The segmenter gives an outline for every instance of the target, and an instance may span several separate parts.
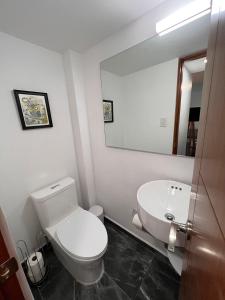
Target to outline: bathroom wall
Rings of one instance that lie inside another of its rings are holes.
[[[75,147],[77,160],[77,164],[80,182],[80,187],[83,207],[87,209],[95,203],[95,186],[93,172],[92,155],[91,151],[89,131],[88,122],[87,109],[85,100],[84,79],[83,68],[82,55],[76,52],[68,50],[63,56],[64,68],[65,72],[68,95],[70,113],[71,117]]]
[[[96,191],[97,202],[103,205],[106,215],[110,218],[163,252],[163,247],[150,237],[134,228],[131,222],[132,211],[136,206],[136,193],[139,186],[145,182],[157,179],[172,179],[191,184],[193,168],[193,159],[189,158],[154,154],[135,151],[124,150],[107,147],[105,145],[104,126],[102,108],[102,100],[100,74],[100,62],[154,35],[155,35],[155,22],[171,13],[174,9],[187,3],[187,1],[176,0],[166,2],[116,34],[105,40],[85,53],[84,57],[85,75],[85,92],[88,110],[92,152],[93,156]]]
[[[8,220],[15,241],[22,238],[32,246],[36,246],[36,236],[40,229],[40,226],[35,213],[31,202],[28,198],[30,193],[65,176],[71,175],[77,178],[75,156],[71,123],[67,94],[64,75],[62,56],[59,54],[2,33],[0,33],[0,80],[1,84],[0,95],[1,110],[0,127],[0,136],[1,140],[0,153],[0,204]],[[53,128],[26,130],[22,130],[12,90],[17,89],[46,92],[48,93],[53,123]]]

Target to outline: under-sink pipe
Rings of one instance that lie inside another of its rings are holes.
[[[188,220],[186,224],[182,223],[180,223],[172,221],[171,220],[171,225],[170,229],[169,236],[168,250],[171,252],[175,252],[175,248],[177,237],[177,232],[181,232],[185,234],[187,234],[191,231],[192,227],[192,223],[189,221]]]

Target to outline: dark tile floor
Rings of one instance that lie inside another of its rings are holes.
[[[71,276],[56,258],[51,248],[47,249],[46,253],[48,258],[49,272],[45,282],[39,287],[32,288],[35,300],[105,300],[174,300],[178,299],[179,283],[179,277],[174,270],[167,258],[135,238],[111,222],[106,219],[105,224],[108,232],[109,240],[108,249],[104,257],[105,272],[102,278],[98,283],[91,286],[84,286],[75,282]]]

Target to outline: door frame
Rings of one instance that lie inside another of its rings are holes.
[[[177,79],[176,99],[175,115],[174,124],[173,144],[173,148],[172,153],[173,154],[177,155],[178,141],[179,130],[180,112],[181,105],[182,89],[183,71],[183,67],[185,62],[188,61],[196,60],[207,56],[207,50],[205,49],[203,50],[195,53],[179,58],[178,66]]]
[[[26,278],[24,272],[17,256],[15,243],[14,241],[5,216],[1,207],[0,208],[0,236],[1,240],[0,241],[0,261],[2,262],[7,259],[11,257],[15,257],[18,263],[19,268],[15,275],[9,279],[6,283],[5,290],[1,291],[1,286],[0,289],[0,300],[4,300],[8,295],[8,299],[19,299],[34,300],[34,298],[31,291]]]

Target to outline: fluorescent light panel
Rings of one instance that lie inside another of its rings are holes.
[[[197,0],[199,1],[194,1],[190,3],[164,19],[156,23],[156,31],[160,36],[168,33],[189,23],[211,12],[211,1],[209,0]]]

